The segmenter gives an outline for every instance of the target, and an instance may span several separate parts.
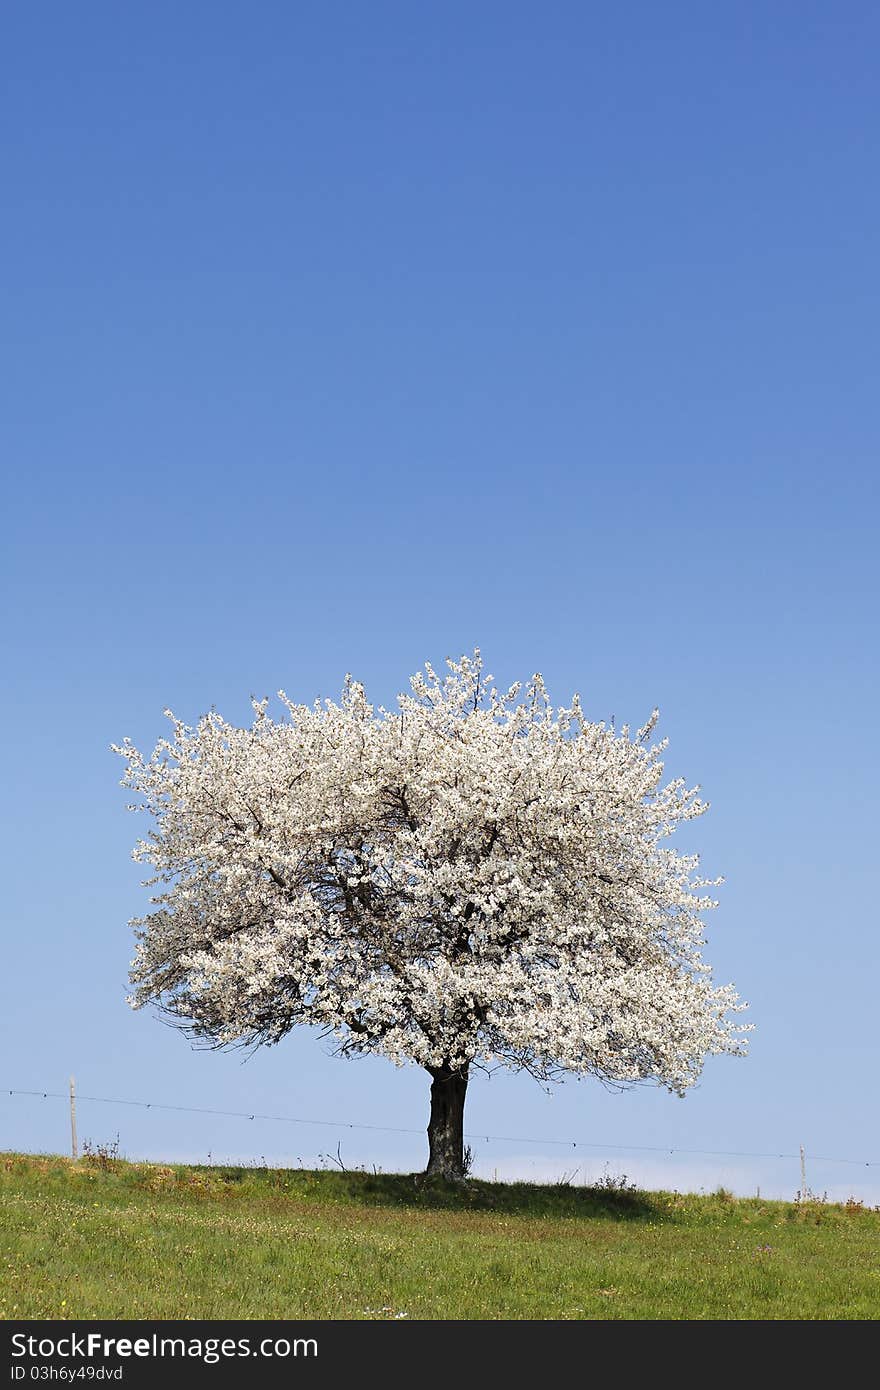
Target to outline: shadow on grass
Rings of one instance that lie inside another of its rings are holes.
[[[251,1166],[242,1168],[185,1169],[189,1174],[205,1171],[227,1188],[244,1187],[255,1194],[283,1191],[286,1197],[302,1200],[390,1208],[520,1215],[535,1218],[613,1219],[631,1221],[675,1221],[677,1211],[670,1205],[669,1194],[641,1192],[624,1181],[581,1187],[564,1181],[551,1184],[489,1182],[473,1178],[458,1184],[421,1173],[407,1174],[370,1173],[361,1169],[345,1170],[271,1169]]]
[[[407,1175],[353,1173],[331,1174],[337,1188],[343,1188],[347,1199],[361,1204],[389,1207],[521,1215],[532,1217],[567,1217],[584,1219],[609,1218],[629,1221],[668,1220],[675,1219],[668,1206],[658,1195],[640,1192],[630,1187],[580,1187],[565,1183],[543,1185],[528,1183],[492,1183],[474,1179],[457,1184],[419,1174]]]

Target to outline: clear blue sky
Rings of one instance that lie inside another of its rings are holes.
[[[38,5],[6,11],[2,58],[4,590],[5,870],[0,1147],[61,1150],[67,1142],[63,1104],[2,1095],[2,1087],[61,1090],[73,1070],[84,1093],[423,1129],[428,1078],[380,1061],[340,1062],[305,1032],[256,1057],[203,1053],[125,1001],[131,917],[144,906],[112,739],[153,746],[166,704],[192,720],[212,705],[244,721],[250,694],[336,695],[348,670],[387,702],[421,663],[481,646],[499,681],[541,670],[557,700],[579,689],[591,716],[639,722],[659,703],[670,772],[701,783],[713,809],[691,832],[707,872],[726,874],[722,908],[710,918],[708,958],[749,1000],[756,1029],[749,1060],[719,1059],[684,1102],[650,1088],[609,1096],[596,1083],[569,1083],[550,1098],[525,1077],[475,1082],[468,1105],[472,1133],[579,1138],[577,1154],[531,1142],[478,1144],[483,1172],[625,1171],[648,1182],[795,1192],[797,1162],[640,1153],[620,1146],[808,1153],[811,1186],[880,1199],[880,1170],[821,1165],[811,1153],[880,1161],[876,1081],[877,896],[876,843],[878,314],[878,9],[871,4],[413,4]],[[340,1140],[345,1161],[412,1170],[425,1160],[421,1137],[225,1120],[81,1103],[80,1133],[152,1157],[258,1156],[311,1163]]]

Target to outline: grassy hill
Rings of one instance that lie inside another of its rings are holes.
[[[811,1201],[801,1204],[635,1191],[627,1189],[470,1182],[462,1189],[403,1175],[134,1164],[103,1157],[80,1160],[0,1154],[0,1318],[146,1318],[675,1319],[730,1318],[863,1319],[880,1317],[880,1211]]]

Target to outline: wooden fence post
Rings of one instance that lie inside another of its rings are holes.
[[[77,1161],[78,1157],[78,1146],[76,1116],[76,1103],[75,1080],[71,1075],[69,1084],[70,1102],[71,1151],[73,1161]]]

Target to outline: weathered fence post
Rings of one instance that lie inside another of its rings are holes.
[[[78,1157],[78,1145],[76,1119],[76,1105],[75,1078],[71,1075],[69,1084],[70,1102],[71,1151],[73,1161],[77,1161]]]

